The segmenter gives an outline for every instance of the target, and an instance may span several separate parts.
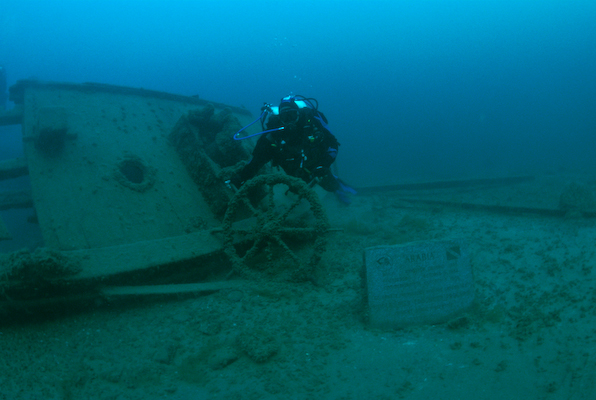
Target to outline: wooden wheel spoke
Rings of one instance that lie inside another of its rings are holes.
[[[267,213],[268,219],[269,219],[273,218],[274,214],[275,205],[274,198],[274,189],[273,191],[274,186],[272,185],[267,185]]]
[[[255,215],[254,213],[255,218],[255,222],[254,229],[258,231],[260,231],[266,224],[268,220],[268,216],[261,212],[257,211]]]
[[[254,229],[240,228],[232,228],[231,230],[230,228],[230,233],[232,236],[237,235],[242,235],[246,236],[254,234]]]
[[[253,244],[251,248],[246,252],[242,258],[242,260],[246,262],[247,261],[253,258],[257,253],[259,251],[262,240],[261,238],[258,238]]]
[[[266,255],[267,265],[268,263],[268,268],[272,267],[272,266],[274,262],[274,253],[271,244],[272,244],[269,240],[264,250],[264,251]]]
[[[290,213],[300,204],[303,198],[303,196],[298,194],[298,197],[289,207],[279,218],[280,221],[285,221]]]
[[[258,213],[258,212],[253,206],[250,200],[247,196],[245,196],[241,198],[241,200],[250,211],[253,215]]]
[[[300,259],[287,245],[279,236],[276,235],[271,238],[299,265],[301,264],[301,260]]]
[[[313,237],[317,234],[317,230],[314,228],[310,228],[288,227],[283,227],[278,230],[278,231],[280,235],[294,235],[303,237],[304,236],[313,236]]]

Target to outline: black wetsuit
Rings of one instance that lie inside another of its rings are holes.
[[[319,119],[313,116],[315,111],[304,107],[300,112],[300,116],[296,124],[286,125],[283,130],[266,133],[260,137],[253,151],[253,158],[231,181],[235,186],[239,187],[247,180],[255,176],[258,172],[267,162],[271,161],[273,166],[279,166],[289,175],[300,178],[309,183],[315,178],[319,178],[319,185],[328,191],[334,192],[340,188],[338,180],[331,172],[330,167],[335,160],[338,151],[339,143],[332,133],[324,126]],[[274,129],[282,126],[280,119],[276,116],[271,116],[265,129]]]

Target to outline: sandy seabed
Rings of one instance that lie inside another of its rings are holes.
[[[596,390],[596,219],[564,218],[525,214],[506,214],[433,206],[405,205],[390,194],[356,196],[351,207],[339,207],[332,198],[324,198],[332,226],[344,230],[330,235],[328,248],[318,268],[315,283],[277,283],[184,299],[138,302],[128,305],[98,305],[83,312],[39,322],[15,323],[4,321],[0,326],[0,399],[337,399],[592,399]],[[450,323],[388,331],[369,329],[362,273],[364,249],[369,246],[398,244],[412,241],[463,238],[469,243],[476,293],[475,305],[465,314]]]

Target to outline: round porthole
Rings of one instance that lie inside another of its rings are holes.
[[[130,182],[134,184],[140,184],[144,181],[145,169],[142,163],[137,160],[125,160],[120,163],[119,167],[120,171],[125,178]]]
[[[143,162],[139,157],[131,155],[127,155],[120,160],[117,164],[114,173],[114,178],[122,185],[136,191],[142,192],[147,190],[152,187],[155,181],[155,169],[150,167]]]

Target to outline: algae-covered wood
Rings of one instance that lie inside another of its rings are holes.
[[[104,277],[126,273],[183,261],[193,260],[212,253],[221,250],[221,240],[208,231],[203,230],[184,235],[153,240],[142,241],[135,243],[91,249],[66,252],[61,253],[80,264],[80,271],[73,280],[81,280]]]

